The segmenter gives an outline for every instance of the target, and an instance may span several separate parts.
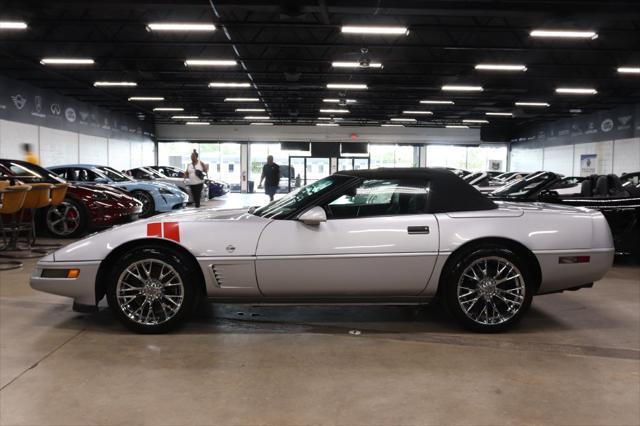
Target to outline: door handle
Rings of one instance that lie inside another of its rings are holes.
[[[429,234],[430,232],[429,226],[409,226],[407,229],[408,234]]]

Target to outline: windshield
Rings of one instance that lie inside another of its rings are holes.
[[[121,173],[116,170],[109,167],[97,167],[96,169],[102,174],[110,180],[116,182],[123,182],[134,181],[131,178]]]
[[[55,173],[36,165],[20,161],[7,161],[1,163],[9,169],[13,176],[26,183],[65,183],[66,181]]]
[[[339,175],[333,175],[328,177],[324,178],[288,194],[283,197],[253,211],[254,215],[267,218],[281,219],[296,211],[345,183],[354,177]]]
[[[498,197],[517,198],[525,196],[542,186],[548,181],[550,174],[545,172],[540,172],[538,173],[533,173],[522,179],[517,179],[491,193],[492,196]]]
[[[158,178],[166,178],[167,176],[156,170],[152,168],[148,168],[144,167],[145,168],[140,168],[140,169],[145,171],[152,175],[153,177]]]

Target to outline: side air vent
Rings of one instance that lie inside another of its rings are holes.
[[[224,276],[223,276],[221,271],[215,266],[217,265],[212,265],[212,270],[214,277],[215,283],[217,287],[222,287],[224,284]]]

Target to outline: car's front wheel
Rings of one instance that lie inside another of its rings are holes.
[[[45,208],[42,215],[42,219],[49,234],[54,237],[61,238],[75,238],[83,235],[87,227],[88,221],[88,214],[84,206],[78,201],[71,199],[66,199],[58,205]]]
[[[109,306],[120,321],[131,330],[142,333],[161,333],[169,331],[184,323],[193,311],[197,301],[197,290],[195,286],[198,280],[188,260],[182,253],[162,247],[149,246],[138,248],[117,260],[110,271],[106,290]]]
[[[145,191],[141,190],[135,190],[130,194],[135,198],[142,203],[142,209],[139,217],[145,218],[150,216],[155,213],[155,202],[151,194]]]
[[[498,246],[488,245],[471,249],[457,255],[450,271],[446,272],[443,294],[447,308],[464,327],[479,332],[499,332],[514,326],[523,316],[529,308],[532,300],[534,285],[527,263],[512,250]]]

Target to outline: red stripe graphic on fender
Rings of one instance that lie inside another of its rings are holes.
[[[164,237],[171,240],[178,242],[180,242],[179,222],[166,222],[164,224],[163,222],[164,232]]]
[[[155,223],[148,223],[147,226],[147,236],[150,237],[162,237],[162,224],[157,222]]]

